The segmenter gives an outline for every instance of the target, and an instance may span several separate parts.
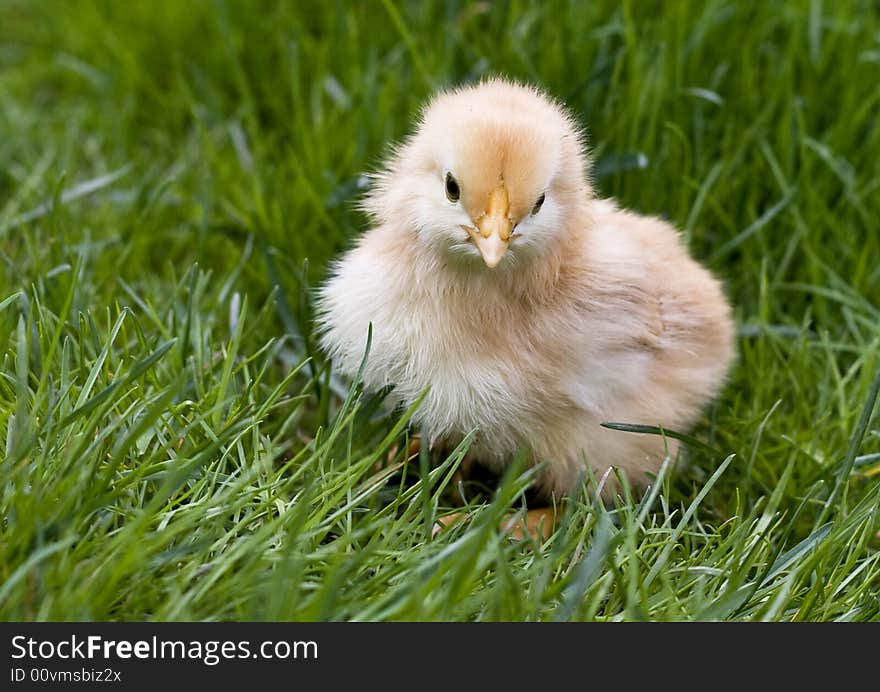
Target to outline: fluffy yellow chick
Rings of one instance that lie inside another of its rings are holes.
[[[658,470],[668,451],[675,456],[675,441],[599,427],[603,420],[647,424],[678,430],[689,428],[722,385],[734,354],[731,310],[718,281],[690,257],[676,229],[664,221],[627,211],[593,195],[583,134],[566,110],[533,88],[499,79],[438,94],[424,111],[416,131],[398,147],[364,203],[375,224],[334,266],[319,294],[318,310],[322,344],[342,372],[353,376],[361,364],[371,323],[372,345],[363,374],[365,388],[376,389],[393,384],[393,403],[409,406],[427,391],[414,421],[434,445],[452,446],[476,428],[471,454],[478,462],[500,471],[524,444],[539,467],[536,484],[546,496],[567,494],[584,474],[585,462],[599,478],[612,466],[624,470],[637,485]]]

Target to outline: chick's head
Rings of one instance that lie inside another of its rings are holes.
[[[363,205],[379,222],[399,229],[427,252],[446,263],[455,262],[481,270],[502,271],[539,256],[553,247],[590,195],[585,147],[581,131],[563,108],[533,88],[497,79],[437,95],[426,107],[415,133],[398,148]]]

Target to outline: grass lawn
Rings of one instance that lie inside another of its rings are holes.
[[[85,2],[1,0],[0,22],[0,620],[82,619],[525,620],[880,620],[880,416],[873,411],[880,379],[880,13],[875,2],[437,2]],[[473,518],[431,537],[434,519],[451,511],[447,487],[463,453],[403,464],[408,412],[386,414],[379,399],[340,379],[314,346],[310,292],[366,222],[355,206],[365,178],[434,89],[495,72],[539,84],[566,102],[588,127],[598,190],[639,211],[666,217],[681,226],[694,253],[724,279],[737,311],[739,359],[728,386],[694,432],[687,469],[661,475],[648,494],[628,493],[609,507],[597,502],[588,486],[568,503],[556,533],[545,544],[514,542],[496,530],[506,510],[521,510],[529,473],[516,469],[467,507]]]

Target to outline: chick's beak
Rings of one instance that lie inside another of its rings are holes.
[[[512,227],[512,223],[509,217],[509,199],[507,191],[503,184],[490,193],[486,213],[477,220],[477,229],[471,229],[470,234],[487,267],[493,268],[499,264],[508,248]]]

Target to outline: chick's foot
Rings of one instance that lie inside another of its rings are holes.
[[[504,518],[498,529],[514,540],[520,541],[531,539],[543,542],[549,539],[555,529],[556,510],[550,507],[528,510],[524,516],[520,513],[511,513]],[[465,512],[456,512],[452,514],[437,518],[432,533],[435,536],[445,529],[455,524],[469,519],[470,515]]]

